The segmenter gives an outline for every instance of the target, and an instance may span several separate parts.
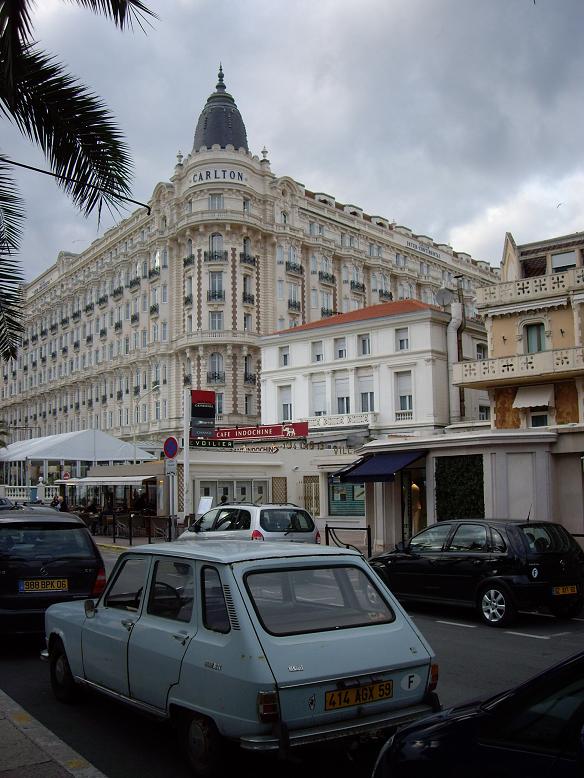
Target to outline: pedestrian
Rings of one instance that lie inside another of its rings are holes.
[[[60,505],[59,510],[62,512],[68,512],[69,510],[67,501],[65,497],[61,496],[59,499],[60,501]]]
[[[57,495],[56,494],[50,504],[50,507],[59,510],[59,496]]]
[[[223,494],[220,499],[220,505],[223,505],[227,503],[227,496],[224,494]]]

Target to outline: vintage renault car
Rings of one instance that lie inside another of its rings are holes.
[[[435,688],[438,671],[431,648],[387,588],[357,551],[305,544],[206,541],[199,543],[177,542],[137,547],[122,554],[100,599],[49,607],[46,616],[47,647],[42,656],[49,661],[51,686],[58,700],[72,702],[81,686],[88,686],[156,716],[174,721],[194,773],[199,776],[221,774],[222,738],[254,751],[279,750],[284,756],[291,747],[337,738],[390,734],[399,725],[440,710]]]

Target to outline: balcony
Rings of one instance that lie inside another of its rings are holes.
[[[240,263],[245,264],[251,266],[256,266],[257,262],[256,257],[252,255],[248,254],[242,251],[239,256],[240,256]]]
[[[158,316],[159,312],[159,305],[157,304],[152,304],[149,310],[150,316],[154,316],[154,317]]]
[[[336,279],[334,275],[330,273],[323,271],[319,271],[318,276],[321,283],[329,285],[336,285]]]
[[[361,412],[363,413],[343,414],[323,415],[307,417],[298,420],[301,421],[307,421],[310,429],[337,427],[358,426],[364,426],[368,427],[375,423],[377,414],[376,412]]]
[[[120,321],[116,321],[114,324],[114,331],[117,332],[121,331],[122,329],[122,322]]]
[[[81,341],[77,340],[73,342],[73,347],[75,351],[78,351],[80,347],[80,342]]]
[[[106,394],[105,394],[101,396],[101,404],[106,404],[108,399]]]
[[[100,296],[97,302],[100,307],[103,307],[107,305],[109,299],[107,294],[103,294],[105,295]]]
[[[225,251],[214,251],[204,252],[204,262],[227,262],[228,257],[228,253],[225,249]]]
[[[135,385],[133,388],[133,392],[134,396],[139,396],[140,394],[140,387],[139,385]]]
[[[131,313],[130,321],[132,325],[136,325],[140,323],[139,322],[140,318],[139,313],[133,313],[132,315]],[[121,322],[118,323],[121,325]]]
[[[99,335],[101,339],[105,339],[107,336],[107,328],[101,328],[99,334]]]
[[[245,373],[244,376],[244,384],[253,385],[257,384],[256,383],[256,375],[252,373]]]
[[[378,292],[379,299],[385,301],[392,301],[393,299],[393,295],[391,291],[382,289],[379,289]]]
[[[467,388],[480,388],[538,382],[574,378],[584,374],[584,347],[573,347],[575,348],[549,350],[530,354],[496,358],[458,363],[453,366],[453,383]]]
[[[207,384],[225,384],[225,371],[216,371],[214,372],[207,372]]]
[[[292,299],[288,299],[288,310],[296,312],[300,312],[301,310],[301,302],[297,300]]]
[[[584,290],[584,267],[578,267],[562,272],[505,282],[483,287],[476,290],[477,308],[481,308],[539,300],[551,297],[564,295],[573,290]]]
[[[356,293],[363,294],[365,293],[365,284],[357,281],[351,280],[350,285],[350,287],[351,291]]]
[[[191,254],[183,258],[183,268],[186,268],[190,266],[193,266],[195,261],[195,256]]]
[[[287,272],[294,275],[302,276],[304,271],[302,265],[291,261],[287,261],[285,265],[286,271]]]
[[[337,313],[335,310],[323,307],[321,307],[321,318],[325,318],[336,315]]]
[[[140,287],[141,283],[141,279],[138,277],[135,278],[130,280],[128,287],[131,291],[137,291]]]
[[[243,304],[250,305],[254,305],[255,301],[255,297],[254,295],[247,292],[243,292],[242,296],[242,300]]]
[[[189,306],[193,304],[193,295],[191,294],[189,294],[184,297],[184,304],[185,306]]]
[[[117,390],[116,395],[117,402],[118,401],[122,401],[123,399],[123,391],[121,390]]]
[[[58,328],[58,324],[55,323],[50,326],[50,330],[51,334],[55,334],[57,332]]]
[[[63,317],[60,322],[62,328],[69,326],[69,317]]]
[[[41,338],[46,338],[48,334],[48,330],[45,328],[43,329],[41,329],[40,334]]]
[[[402,422],[411,422],[413,419],[413,410],[400,410],[395,412],[395,423]]]
[[[94,310],[94,304],[93,302],[86,305],[84,310],[87,315],[91,314]],[[51,333],[53,330],[51,326],[51,328]]]
[[[207,300],[210,302],[224,302],[225,298],[225,290],[207,290]]]
[[[55,351],[51,352],[51,357],[54,362],[57,358],[57,353],[58,352]]]
[[[183,377],[183,385],[186,386],[191,386],[192,382],[192,378],[191,374],[185,374]]]
[[[92,409],[93,407],[93,399],[91,398],[90,397],[87,401],[87,407],[88,409]]]
[[[112,296],[115,302],[123,297],[124,290],[124,286],[118,286],[113,290],[112,295]]]
[[[93,334],[92,336],[91,334],[86,336],[86,343],[87,345],[92,344],[93,340]]]
[[[79,402],[75,402],[74,406],[74,410],[77,411],[81,410],[80,409],[80,404]]]
[[[150,269],[148,273],[148,278],[151,279],[149,280],[158,278],[160,275],[160,268],[156,267]]]
[[[81,317],[81,311],[79,310],[72,312],[72,317],[71,317],[74,322],[77,321],[79,321]],[[45,336],[46,334],[46,329],[45,331]]]
[[[65,347],[62,347],[61,352],[63,356],[67,355],[68,351],[68,347],[67,346],[63,346]]]

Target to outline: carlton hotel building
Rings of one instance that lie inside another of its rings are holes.
[[[94,427],[126,439],[135,434],[155,442],[182,429],[183,386],[216,390],[219,422],[230,425],[260,422],[260,336],[393,299],[415,298],[429,303],[442,285],[462,288],[468,316],[473,317],[475,288],[496,282],[498,273],[485,263],[379,216],[366,214],[359,206],[339,203],[332,194],[310,191],[292,178],[273,174],[265,149],[260,158],[249,151],[244,122],[220,72],[216,90],[208,99],[197,122],[192,151],[185,157],[179,154],[170,181],[157,184],[150,200],[151,212],[140,208],[80,253],[61,252],[52,266],[25,287],[24,336],[18,358],[2,365],[0,414],[10,429],[9,441]]]

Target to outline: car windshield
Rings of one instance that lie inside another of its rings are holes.
[[[565,553],[573,547],[571,537],[567,531],[561,526],[552,524],[542,524],[530,523],[521,526],[521,531],[530,551],[534,553]]]
[[[393,622],[395,614],[381,594],[378,588],[362,569],[354,566],[335,566],[331,567],[312,567],[247,573],[246,585],[258,617],[266,631],[274,635],[288,635],[318,632],[344,628],[358,627]]]
[[[280,507],[276,508],[263,509],[260,514],[260,525],[263,530],[267,532],[279,532],[283,533],[292,532],[312,532],[314,529],[314,523],[308,512],[295,508]]]
[[[48,557],[53,559],[94,558],[95,554],[89,535],[84,528],[78,526],[58,527],[40,524],[13,525],[0,527],[0,559],[17,559],[24,560],[43,559]]]

